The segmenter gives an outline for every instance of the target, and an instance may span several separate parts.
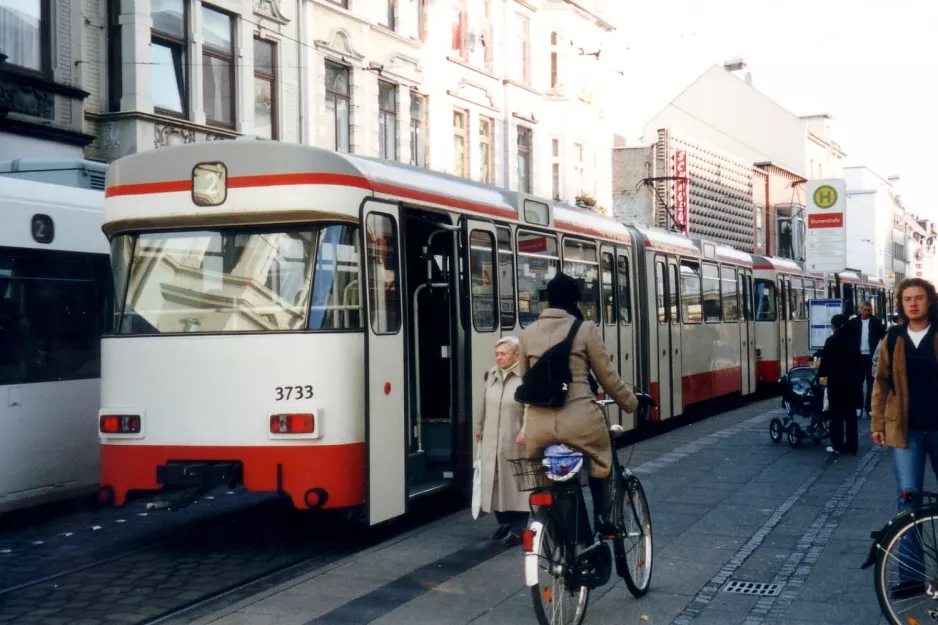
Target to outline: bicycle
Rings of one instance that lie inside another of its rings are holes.
[[[649,589],[653,562],[653,539],[650,510],[645,492],[639,479],[619,460],[614,441],[626,431],[619,425],[610,425],[607,406],[614,401],[606,399],[595,401],[602,409],[613,446],[612,474],[618,477],[612,483],[610,520],[616,529],[615,535],[598,535],[586,515],[585,522],[593,543],[582,548],[579,543],[581,506],[586,506],[582,491],[584,481],[589,474],[587,456],[578,451],[569,458],[583,462],[563,477],[550,475],[544,457],[510,460],[516,484],[521,491],[530,491],[529,501],[533,519],[522,535],[526,584],[530,589],[538,622],[542,625],[579,625],[585,617],[590,591],[606,584],[611,576],[613,560],[607,541],[612,541],[616,572],[624,581],[631,594],[637,598],[644,596]],[[656,405],[649,395],[636,390],[639,406],[636,416]],[[565,607],[567,597],[573,603],[569,609]]]
[[[928,622],[938,622],[938,526],[938,493],[923,492],[916,506],[900,513],[879,530],[871,532],[873,543],[866,561],[861,568],[866,569],[875,564],[874,575],[874,586],[882,612],[892,625],[915,625]],[[915,496],[905,495],[907,502]]]

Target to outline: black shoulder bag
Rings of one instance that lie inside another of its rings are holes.
[[[567,336],[563,341],[550,347],[525,374],[515,394],[515,400],[523,404],[552,408],[558,408],[564,405],[569,385],[572,380],[569,363],[574,338],[582,324],[581,320],[575,319]]]

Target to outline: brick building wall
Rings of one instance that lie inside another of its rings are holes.
[[[655,202],[653,189],[641,183],[642,180],[655,176],[655,146],[650,146],[618,148],[614,149],[612,158],[613,168],[612,178],[613,186],[613,209],[615,219],[623,223],[645,226],[652,226],[655,221]]]

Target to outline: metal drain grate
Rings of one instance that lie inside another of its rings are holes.
[[[764,583],[741,581],[729,581],[721,588],[721,592],[725,592],[739,594],[761,596],[778,596],[783,585],[779,583]]]

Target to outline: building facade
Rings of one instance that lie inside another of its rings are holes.
[[[612,132],[606,118],[604,93],[597,89],[600,63],[595,55],[614,26],[600,16],[594,3],[559,0],[448,0],[437,10],[426,11],[426,34],[423,55],[429,100],[429,165],[433,169],[535,195],[557,199],[572,204],[580,198],[604,207],[611,207],[611,163]]]
[[[804,190],[805,177],[775,163],[764,162],[754,164],[754,195],[759,197],[753,201],[756,205],[755,216],[755,248],[759,253],[801,261],[805,260],[805,243],[806,233],[804,211],[805,207]]]
[[[600,60],[603,46],[616,29],[598,12],[604,7],[597,3],[574,3],[563,0],[542,0],[545,30],[542,34],[548,44],[543,50],[543,63],[546,73],[543,133],[546,138],[542,152],[544,165],[539,170],[545,183],[538,186],[538,194],[571,204],[594,200],[598,209],[605,214],[612,215],[612,169],[613,129],[611,123],[611,98],[613,81],[622,79]]]
[[[847,232],[847,263],[850,268],[897,283],[909,274],[909,256],[906,212],[900,201],[894,182],[898,184],[898,179],[889,180],[867,167],[844,167],[843,173],[847,188],[847,206],[845,227]]]
[[[300,88],[299,0],[215,0],[211,4],[194,0],[83,0],[86,14],[95,18],[83,27],[83,58],[89,67],[98,68],[85,74],[82,82],[89,93],[84,110],[86,132],[97,137],[87,150],[88,157],[109,161],[125,155],[156,148],[205,140],[229,139],[244,135],[298,142],[300,136]]]
[[[427,100],[422,53],[426,29],[424,3],[418,0],[302,0],[304,4],[302,69],[304,134],[299,140],[303,143],[344,152],[404,161],[426,166]]]
[[[82,89],[83,76],[96,69],[82,55],[81,35],[84,20],[78,0],[0,0],[0,160],[23,158],[72,159],[81,158],[84,147],[93,139],[83,132],[82,106],[89,94]]]
[[[714,65],[682,92],[644,126],[643,142],[654,142],[658,128],[668,128],[685,136],[690,136],[749,162],[772,162],[807,179],[839,177],[845,154],[832,138],[831,115],[798,117],[723,67]]]
[[[658,140],[650,147],[622,148],[614,150],[615,216],[622,221],[680,231],[695,237],[704,237],[743,251],[753,251],[755,247],[755,232],[754,177],[752,164],[699,141],[676,134],[669,129],[658,129]]]
[[[607,121],[601,78],[597,70],[603,39],[614,27],[599,15],[600,0],[231,0],[82,0],[88,17],[80,27],[83,65],[81,83],[88,94],[78,123],[91,141],[85,154],[103,162],[144,150],[191,142],[253,136],[302,143],[346,152],[401,161],[511,189],[575,203],[578,197],[598,206],[611,207],[611,131]]]

